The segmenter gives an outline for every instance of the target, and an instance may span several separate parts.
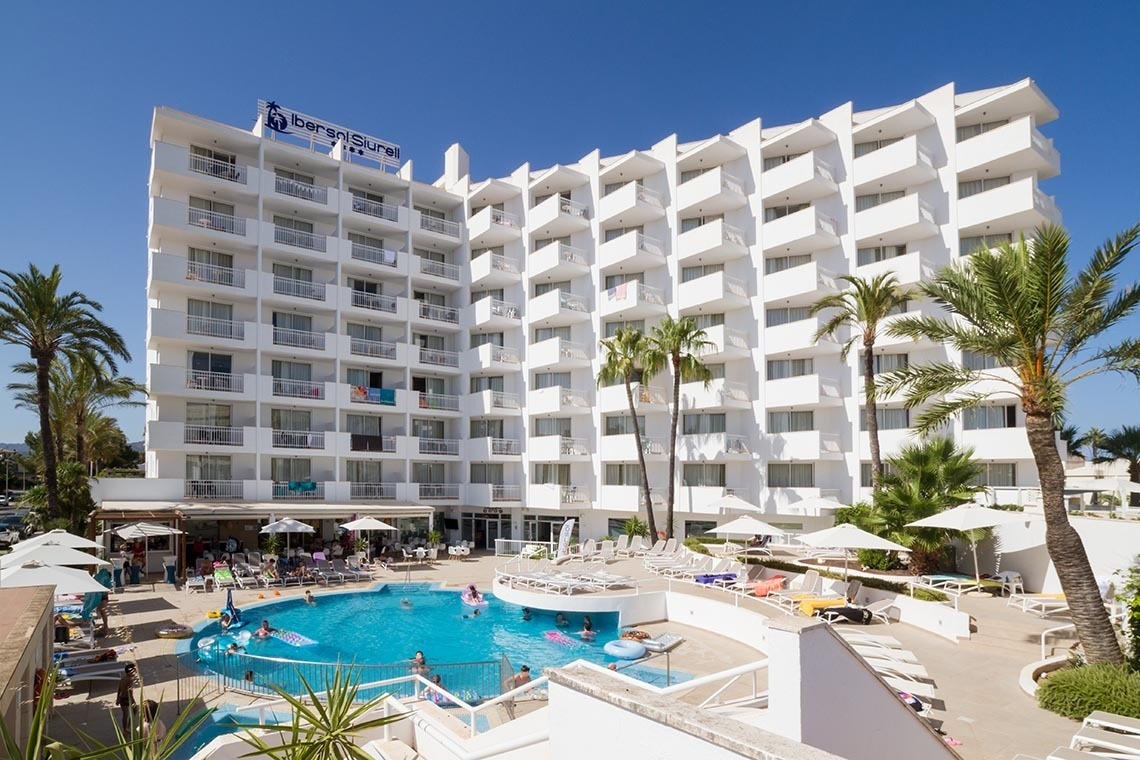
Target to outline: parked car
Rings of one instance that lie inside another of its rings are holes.
[[[22,539],[27,531],[24,521],[24,516],[15,514],[0,515],[0,545],[10,545]]]

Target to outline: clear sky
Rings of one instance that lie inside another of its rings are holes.
[[[1032,76],[1060,109],[1062,118],[1044,129],[1063,154],[1062,175],[1043,186],[1058,199],[1081,261],[1098,241],[1140,219],[1140,47],[1132,37],[1140,22],[1140,2],[1027,2],[693,2],[358,2],[85,2],[7,2],[0,15],[0,268],[26,269],[27,263],[62,264],[66,284],[103,303],[107,320],[124,333],[134,357],[126,370],[141,381],[144,375],[148,137],[153,106],[166,105],[230,124],[251,127],[260,96],[395,142],[417,165],[417,178],[432,180],[442,171],[442,151],[458,140],[470,153],[475,177],[502,176],[529,159],[535,166],[572,162],[596,147],[609,155],[647,147],[675,131],[683,141],[727,131],[758,116],[771,125],[797,122],[851,100],[859,110],[901,102],[954,80],[960,89],[982,89]],[[1134,382],[1110,378],[1080,385],[1072,401],[1072,418],[1082,427],[1140,423]],[[20,441],[36,424],[32,414],[10,410],[10,398],[0,389],[0,442]],[[143,438],[143,412],[133,409],[120,417],[131,441]],[[0,347],[0,378],[6,386],[10,363],[26,357]],[[1140,279],[1139,257],[1125,273]]]

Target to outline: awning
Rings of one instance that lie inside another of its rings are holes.
[[[169,519],[176,517],[186,520],[216,518],[235,520],[260,520],[286,515],[299,519],[340,519],[355,515],[367,515],[393,519],[431,516],[436,512],[434,507],[421,505],[307,502],[290,501],[257,503],[202,502],[104,501],[94,514],[95,519],[112,519],[116,517],[135,519],[144,514]]]

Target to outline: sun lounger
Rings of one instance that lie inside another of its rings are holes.
[[[647,554],[651,547],[648,541],[641,537],[635,536],[630,541],[628,552],[628,556],[643,557]]]
[[[184,585],[186,592],[190,594],[200,591],[205,592],[209,590],[209,587],[212,582],[212,576],[197,575],[192,577],[187,578]]]
[[[820,582],[819,572],[813,569],[808,571],[799,578],[798,584],[781,591],[769,592],[762,600],[781,609],[786,614],[792,614],[795,604],[806,599],[816,598]]]
[[[344,574],[333,569],[328,560],[317,560],[313,570],[313,574],[318,583],[324,582],[326,586],[332,583],[345,583],[346,577]]]
[[[918,663],[909,663],[886,659],[869,658],[865,656],[864,660],[877,672],[885,674],[897,675],[903,677],[929,679],[929,675],[925,667]]]
[[[718,587],[726,591],[736,594],[742,594],[751,593],[752,589],[757,581],[761,578],[764,568],[758,565],[741,565],[742,571],[738,572],[736,578],[730,583],[718,584]]]
[[[1140,720],[1103,711],[1095,711],[1086,717],[1083,722],[1085,727],[1099,728],[1133,735],[1140,736]]]
[[[691,580],[697,576],[718,574],[728,567],[731,561],[712,557],[704,557],[702,561],[697,561],[685,566],[664,568],[661,574],[668,577],[686,580]]]
[[[1068,606],[1064,594],[1044,594],[1040,593],[1032,594],[1015,594],[1010,595],[1007,605],[1016,607],[1022,611],[1033,613],[1043,618],[1049,615],[1068,611]]]
[[[333,572],[340,573],[342,577],[354,581],[358,581],[362,579],[362,575],[348,567],[343,559],[333,559],[331,562],[331,568]]]
[[[933,685],[926,683],[908,680],[904,678],[888,675],[880,674],[880,678],[892,688],[898,691],[929,699],[934,699],[936,695],[935,689]]]
[[[1103,755],[1098,755],[1071,749],[1066,747],[1058,747],[1050,752],[1045,760],[1093,760],[1106,757]],[[1026,758],[1022,755],[1018,757]]]
[[[575,577],[587,584],[600,590],[607,590],[614,587],[637,587],[638,583],[635,577],[615,574],[602,571],[592,573],[576,574]]]
[[[1070,748],[1076,750],[1088,750],[1098,754],[1113,757],[1140,757],[1140,737],[1132,734],[1125,734],[1094,727],[1084,726],[1072,738]]]
[[[110,660],[105,662],[82,664],[59,668],[60,679],[73,684],[84,681],[99,680],[118,681],[124,672],[125,666],[122,661]]]
[[[838,631],[841,637],[851,644],[859,644],[901,649],[902,645],[899,640],[891,636],[871,634],[859,630],[843,629]]]
[[[90,650],[95,649],[95,630],[92,621],[78,621],[68,627],[69,638],[67,642],[58,642],[54,644],[54,652],[60,652],[75,650]]]
[[[898,662],[917,664],[918,662],[916,655],[908,650],[864,645],[853,645],[853,648],[860,656],[891,660]]]
[[[214,569],[213,581],[216,588],[233,588],[237,587],[237,583],[233,573],[228,567],[223,566],[219,566]]]

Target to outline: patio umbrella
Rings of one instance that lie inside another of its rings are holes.
[[[0,558],[0,568],[12,567],[31,561],[35,561],[47,566],[110,566],[110,562],[70,547],[64,546],[51,542],[46,542],[35,546],[30,546],[20,550],[15,550]]]
[[[907,527],[926,528],[938,528],[965,532],[994,527],[1008,523],[1024,521],[1025,517],[1006,511],[993,509],[974,503],[968,503],[907,524]],[[970,543],[974,561],[976,582],[980,587],[980,574],[977,553],[977,541],[973,534],[966,534]]]
[[[710,534],[733,536],[777,536],[784,535],[785,531],[748,515],[744,515],[706,532]]]
[[[168,526],[145,522],[136,522],[105,531],[112,533],[125,540],[142,540],[144,544],[144,576],[149,565],[149,552],[148,539],[152,537],[181,535],[184,531]]]
[[[103,545],[87,538],[75,535],[61,529],[57,529],[40,534],[14,544],[11,548],[13,552],[27,547],[39,545],[49,542],[75,549],[104,549]]]
[[[731,510],[747,512],[761,512],[762,510],[734,494],[730,493],[711,502],[707,508],[719,512],[723,512]]]
[[[0,586],[4,587],[55,586],[55,595],[62,595],[94,593],[104,593],[108,589],[85,572],[70,568],[46,565],[29,559],[25,563],[0,570]]]
[[[848,576],[848,566],[849,558],[846,550],[857,549],[892,551],[908,551],[906,547],[889,540],[863,530],[851,524],[841,524],[833,527],[800,536],[800,541],[810,546],[818,548],[844,549],[845,580]]]
[[[835,511],[845,506],[835,499],[824,497],[810,497],[787,505],[802,514],[808,515],[809,514],[816,515],[821,514],[824,510]]]
[[[289,536],[293,533],[314,533],[315,529],[310,525],[301,522],[291,518],[286,517],[273,522],[269,523],[261,528],[260,533],[277,535],[278,534],[285,534],[287,542],[287,551],[289,547]]]
[[[373,517],[364,517],[340,525],[341,528],[350,531],[362,531],[368,533],[379,530],[390,531],[395,531],[399,528]],[[367,557],[370,562],[370,553],[371,545],[369,540],[368,545]]]

